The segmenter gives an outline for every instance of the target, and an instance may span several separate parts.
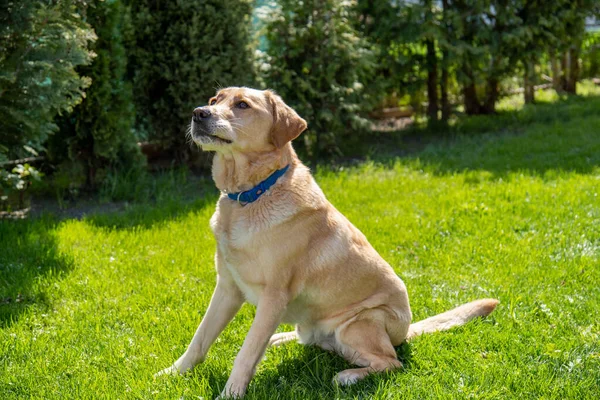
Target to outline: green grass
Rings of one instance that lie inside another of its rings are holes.
[[[423,336],[397,349],[405,369],[369,378],[349,388],[337,388],[330,383],[335,373],[349,366],[339,356],[295,344],[268,350],[248,393],[248,399],[397,398],[542,398],[571,399],[596,398],[600,385],[600,97],[569,99],[526,109],[519,113],[491,118],[466,120],[469,135],[431,145],[418,153],[392,159],[383,157],[353,167],[320,169],[316,178],[333,204],[358,226],[407,284],[415,321],[480,297],[499,297],[501,304],[491,317],[447,332]],[[245,306],[212,348],[205,363],[186,376],[155,379],[151,375],[173,362],[184,351],[208,304],[215,280],[213,265],[214,240],[208,226],[217,192],[199,181],[200,191],[195,199],[163,182],[151,202],[130,204],[124,212],[89,216],[81,220],[59,219],[50,215],[30,221],[0,221],[0,399],[142,398],[180,399],[214,398],[222,388],[254,315],[253,307]],[[524,116],[522,121],[510,125],[506,121]],[[478,125],[485,134],[472,134]]]

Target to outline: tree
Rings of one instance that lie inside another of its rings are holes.
[[[239,86],[251,84],[254,79],[250,29],[250,17],[253,3],[249,0],[208,0],[199,2],[195,0],[161,1],[149,0],[130,0],[133,31],[132,37],[127,46],[129,55],[128,75],[133,82],[134,101],[137,109],[136,128],[140,134],[164,144],[174,157],[182,161],[189,155],[184,135],[187,128],[194,108],[205,103],[219,87],[234,85]]]
[[[86,91],[86,98],[74,109],[71,114],[60,119],[60,132],[50,139],[49,146],[51,162],[57,164],[68,159],[81,165],[85,175],[86,186],[91,189],[97,187],[98,173],[107,168],[118,168],[128,169],[138,166],[142,160],[133,130],[134,113],[131,84],[125,80],[127,62],[123,36],[129,26],[129,12],[120,0],[107,0],[93,3],[82,14],[83,19],[93,27],[99,39],[90,47],[97,55],[91,65],[78,68],[79,75],[90,77],[92,84]]]
[[[423,93],[427,93],[427,113],[430,121],[436,121],[438,112],[438,98],[442,111],[442,121],[448,121],[451,110],[450,97],[457,94],[463,98],[464,109],[467,114],[493,114],[503,89],[516,74],[522,77],[526,102],[534,102],[534,88],[544,67],[542,60],[550,53],[555,84],[573,92],[580,74],[581,44],[585,17],[597,13],[600,3],[596,0],[562,0],[551,2],[540,0],[446,0],[392,1],[359,0],[357,26],[376,49],[378,75],[386,80],[384,95],[391,97],[395,90],[410,95],[413,103],[419,103]],[[558,52],[562,52],[562,79],[557,79],[561,69],[558,60]],[[439,98],[435,82],[439,79]],[[459,91],[450,92],[457,86]]]
[[[93,56],[87,45],[95,40],[94,32],[87,23],[83,21],[77,13],[76,6],[84,8],[88,2],[81,0],[57,0],[50,2],[42,2],[35,0],[23,0],[10,2],[3,1],[0,6],[0,159],[23,157],[43,150],[47,137],[58,129],[54,121],[56,115],[70,112],[75,105],[81,101],[85,89],[90,83],[89,79],[78,74],[75,67],[88,64]]]
[[[521,0],[513,5],[516,22],[511,25],[511,34],[514,39],[512,46],[511,61],[515,64],[520,61],[523,68],[523,75],[524,99],[525,103],[533,103],[535,99],[534,86],[536,82],[536,67],[548,51],[548,47],[558,47],[563,23],[560,17],[560,2],[548,2],[541,0]]]
[[[562,23],[556,28],[558,40],[558,47],[563,53],[561,65],[561,85],[563,90],[568,93],[576,94],[576,86],[580,73],[580,59],[581,49],[585,36],[585,19],[590,16],[600,14],[600,5],[597,0],[560,0],[555,3],[556,10],[559,18]]]
[[[377,75],[387,82],[378,85],[388,95],[395,93],[410,94],[414,101],[416,107],[420,108],[417,100],[422,97],[422,92],[426,92],[427,102],[426,114],[430,123],[434,123],[438,120],[439,102],[438,97],[439,64],[438,50],[441,46],[443,38],[441,23],[442,13],[436,2],[429,0],[408,3],[392,1],[359,0],[357,8],[360,16],[357,27],[375,47]]]
[[[582,47],[582,58],[584,61],[582,67],[582,77],[591,78],[596,77],[600,75],[600,30],[595,32],[590,32],[585,36]]]
[[[358,143],[361,131],[366,125],[363,117],[369,109],[369,96],[365,89],[372,78],[373,63],[372,52],[366,42],[359,35],[351,23],[356,16],[353,1],[309,0],[302,2],[291,0],[281,0],[265,26],[268,47],[263,61],[266,68],[264,75],[265,83],[274,89],[308,121],[309,130],[304,136],[306,147],[316,161],[317,156],[338,154]]]

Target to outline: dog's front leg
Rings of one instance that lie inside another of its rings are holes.
[[[285,312],[288,302],[288,296],[286,292],[282,290],[273,290],[265,289],[259,299],[255,318],[240,351],[235,360],[232,372],[220,397],[240,397],[244,395],[247,387],[255,372],[256,367],[264,354],[270,338],[277,328]]]
[[[191,369],[196,365],[204,360],[209,348],[218,336],[235,315],[243,303],[243,295],[231,279],[227,274],[219,274],[217,278],[217,284],[205,315],[185,353],[170,367],[158,373],[158,375],[177,373],[182,374]]]

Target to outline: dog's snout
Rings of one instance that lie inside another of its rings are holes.
[[[210,110],[206,107],[199,107],[193,110],[193,120],[196,122],[200,122],[205,119],[210,118],[211,114]]]

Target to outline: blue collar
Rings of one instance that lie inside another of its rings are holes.
[[[251,203],[255,201],[270,188],[275,184],[278,179],[285,174],[289,167],[289,165],[281,169],[277,170],[273,173],[267,178],[251,189],[246,191],[235,193],[229,193],[227,194],[229,198],[240,203]]]

